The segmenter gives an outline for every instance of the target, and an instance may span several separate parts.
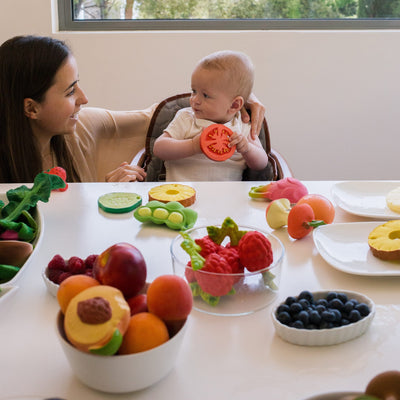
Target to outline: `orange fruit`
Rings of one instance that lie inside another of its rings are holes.
[[[315,220],[323,220],[327,225],[333,222],[335,215],[335,210],[334,206],[331,201],[324,196],[319,194],[307,194],[300,199],[296,204],[309,204],[314,212]]]
[[[130,319],[127,331],[125,332],[121,346],[119,349],[119,354],[131,354],[146,351],[156,347],[164,343],[169,340],[169,333],[166,324],[157,316],[148,312],[141,312],[143,313],[134,314]]]
[[[79,274],[77,275],[73,275],[69,277],[62,281],[57,292],[57,299],[60,306],[62,312],[65,314],[68,305],[71,299],[82,291],[90,287],[100,285],[100,283],[95,279],[91,277],[86,275]]]

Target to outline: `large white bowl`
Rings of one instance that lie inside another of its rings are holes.
[[[327,329],[299,329],[287,326],[278,321],[276,314],[276,307],[272,313],[272,320],[278,335],[286,341],[296,345],[313,346],[321,346],[339,344],[351,340],[364,334],[370,325],[375,315],[375,306],[372,300],[366,296],[356,292],[341,290],[331,290],[327,291],[320,291],[312,293],[315,299],[325,298],[328,292],[334,291],[346,294],[349,299],[355,299],[368,305],[370,309],[369,315],[354,323],[344,326]]]
[[[270,241],[273,253],[273,262],[267,267],[261,270],[254,272],[250,272],[245,269],[245,273],[238,273],[232,274],[236,282],[233,286],[234,290],[234,294],[229,294],[221,296],[217,305],[210,305],[197,295],[193,297],[193,308],[199,311],[214,315],[225,316],[236,316],[249,314],[264,308],[274,301],[277,296],[279,288],[281,272],[281,266],[285,251],[284,247],[280,240],[275,236],[258,228],[243,226],[239,226],[239,230],[250,231],[259,231]],[[192,269],[186,265],[190,259],[189,255],[182,248],[183,237],[179,234],[173,241],[170,248],[174,273],[185,278],[185,271]],[[207,235],[207,226],[194,228],[186,231],[193,239],[201,238]],[[226,279],[226,274],[217,273],[203,272],[209,279],[217,281]],[[202,273],[200,269],[196,273]]]
[[[22,275],[27,269],[30,264],[32,259],[39,248],[41,244],[43,235],[44,227],[44,222],[42,214],[40,210],[40,204],[38,204],[35,209],[32,215],[36,221],[38,226],[38,231],[36,237],[32,243],[33,247],[33,250],[25,262],[15,276],[10,280],[6,282],[0,284],[0,289],[2,289],[0,293],[0,301],[7,296],[12,292],[15,292],[15,290],[10,291],[10,288],[19,288],[15,285]],[[0,193],[0,198],[6,204],[9,202],[5,193]]]
[[[57,317],[57,334],[64,352],[74,373],[80,381],[92,388],[101,391],[111,393],[125,393],[140,390],[150,386],[158,382],[168,374],[174,366],[188,325],[188,319],[178,332],[164,344],[150,350],[138,353],[127,355],[104,356],[91,354],[80,351],[71,345],[66,338],[63,326],[63,315],[60,311]]]

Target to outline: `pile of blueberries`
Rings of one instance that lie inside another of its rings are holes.
[[[291,296],[287,297],[284,303],[278,306],[276,313],[277,320],[287,326],[299,329],[328,329],[347,325],[358,321],[367,316],[371,311],[368,305],[355,299],[349,299],[345,293],[335,292],[328,292],[326,298],[316,300],[310,291],[304,290],[297,297]]]

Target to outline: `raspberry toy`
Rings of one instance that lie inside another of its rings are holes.
[[[227,294],[231,291],[233,284],[232,270],[226,259],[214,252],[207,257],[203,267],[199,270],[195,271],[195,276],[199,285],[203,291],[213,296],[223,296]],[[207,272],[227,275],[218,277],[215,275],[207,274]]]
[[[273,254],[270,241],[261,233],[257,231],[249,231],[241,238],[239,242],[238,249],[240,261],[248,270],[252,272],[261,270],[266,268],[272,263],[273,259]]]
[[[220,246],[213,241],[209,236],[205,236],[202,238],[195,239],[196,244],[197,244],[201,247],[201,251],[199,252],[202,257],[206,257],[210,254],[213,253],[217,253],[220,247]]]

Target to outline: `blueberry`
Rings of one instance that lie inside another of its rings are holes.
[[[344,318],[342,318],[341,323],[342,326],[349,325],[350,323],[350,321],[348,319]]]
[[[292,319],[289,313],[284,311],[283,311],[279,313],[278,312],[277,317],[278,321],[285,325],[287,325],[292,322]]]
[[[339,310],[340,311],[342,310],[344,306],[342,302],[339,298],[333,298],[329,303],[329,307],[333,309]]]
[[[303,298],[299,300],[298,303],[302,306],[303,310],[305,310],[310,306],[310,302],[307,299]]]
[[[290,296],[286,298],[285,303],[286,305],[290,306],[291,304],[296,302],[298,300],[295,297],[291,296]]]
[[[320,304],[322,305],[317,305],[315,308],[315,309],[321,316],[322,312],[323,312],[327,310],[327,309],[324,305]]]
[[[313,301],[313,295],[310,291],[306,290],[305,290],[301,292],[298,297],[299,300],[304,299],[308,300],[311,304]]]
[[[293,322],[292,327],[298,329],[304,329],[304,325],[302,321],[298,320],[297,320]]]
[[[362,318],[360,312],[354,309],[349,314],[348,318],[350,322],[356,322],[360,320]]]
[[[337,309],[332,309],[331,312],[335,315],[335,319],[334,321],[336,322],[340,322],[342,318],[342,316],[341,312]]]
[[[328,292],[326,299],[328,302],[335,298],[337,298],[337,293],[335,292]]]
[[[351,301],[347,301],[344,305],[343,311],[348,314],[354,309],[354,303]]]
[[[293,315],[297,314],[301,311],[303,310],[302,306],[297,302],[290,304],[290,311],[291,315]]]
[[[356,305],[355,310],[360,311],[358,312],[362,315],[360,316],[367,316],[370,312],[370,310],[367,304],[363,303],[358,303],[360,304]]]
[[[285,304],[281,304],[277,309],[277,314],[282,313],[280,312],[285,312],[289,313],[290,312],[290,308],[289,306]]]
[[[336,318],[335,314],[331,311],[325,310],[327,311],[323,311],[321,315],[322,319],[327,322],[333,322],[337,319]]]
[[[337,297],[344,305],[348,300],[348,298],[346,294],[342,293],[338,293],[337,296]]]
[[[326,321],[322,321],[320,325],[320,329],[330,329],[334,327],[333,323],[331,322]]]
[[[321,322],[321,317],[318,311],[314,310],[309,313],[309,319],[311,323],[316,325],[318,326]]]
[[[305,327],[309,322],[309,316],[308,312],[303,310],[303,311],[300,312],[297,317],[303,324]]]
[[[328,301],[325,299],[320,299],[316,301],[316,305],[321,305],[325,307],[328,307]]]

